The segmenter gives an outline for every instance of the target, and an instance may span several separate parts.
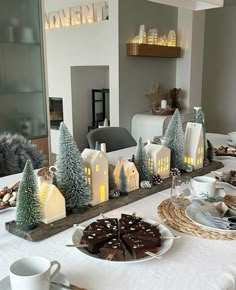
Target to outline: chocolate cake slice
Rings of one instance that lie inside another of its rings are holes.
[[[147,232],[148,235],[153,234],[155,236],[159,237],[160,235],[160,233],[157,227],[150,224],[146,222],[142,221],[141,221],[136,224],[129,226],[131,227],[123,228],[122,233],[123,234],[131,234],[137,232]]]
[[[125,244],[127,249],[134,258],[137,259],[141,258],[145,256],[146,256],[145,252],[148,251],[155,253],[158,251],[159,247],[157,242],[152,241],[139,238],[135,237],[131,235],[124,235],[122,238],[122,239]]]
[[[114,238],[111,240],[102,247],[100,249],[100,254],[99,254],[101,258],[114,261],[124,261],[125,259],[125,250],[120,239],[116,238]]]
[[[91,253],[93,254],[98,253],[100,248],[106,243],[113,238],[117,238],[117,234],[111,231],[109,232],[103,232],[89,231],[91,232],[86,232],[82,237],[80,242],[81,244],[85,244],[87,245],[86,249]]]
[[[139,217],[134,216],[136,215],[121,214],[121,217],[119,221],[120,223],[120,233],[121,235],[125,234],[127,230],[134,226],[134,225],[138,223],[143,219]]]
[[[117,233],[118,233],[118,219],[116,218],[108,218],[104,219],[97,219],[97,224],[103,226],[109,230],[111,230]]]

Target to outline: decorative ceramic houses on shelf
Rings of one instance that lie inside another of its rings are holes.
[[[203,167],[204,155],[204,150],[203,133],[202,124],[198,123],[194,123],[188,122],[186,127],[185,136],[184,150],[185,152],[184,162],[192,166],[193,166],[194,170]]]
[[[108,170],[108,161],[106,153],[96,150],[85,148],[81,155],[83,159],[85,168],[85,174],[87,183],[90,189],[92,195],[92,199],[91,203],[93,206],[106,201],[109,199],[109,193]]]
[[[115,168],[113,173],[115,182],[118,189],[121,190],[122,184],[120,184],[121,169],[122,170],[124,170],[124,173],[126,177],[126,188],[127,192],[129,192],[135,190],[139,188],[139,175],[136,167],[134,163],[127,160],[118,160],[118,161]]]
[[[145,150],[148,158],[148,162],[149,168],[152,174],[155,175],[159,174],[161,178],[164,178],[169,177],[170,169],[170,159],[171,153],[170,149],[162,145],[154,144],[152,144],[149,140],[148,143],[145,147]]]
[[[47,182],[43,182],[40,187],[39,196],[41,208],[42,216],[41,221],[46,224],[50,223],[63,218],[67,216],[66,215],[65,198],[56,186]]]

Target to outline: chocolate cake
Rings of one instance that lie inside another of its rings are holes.
[[[121,214],[121,218],[119,220],[111,218],[99,219],[92,223],[84,229],[82,238],[81,239],[81,244],[85,244],[87,245],[86,249],[91,253],[96,254],[98,253],[101,258],[118,261],[122,261],[125,260],[125,252],[123,243],[132,256],[137,259],[146,256],[145,252],[150,251],[156,253],[161,245],[161,241],[159,229],[155,226],[144,221],[139,217],[134,216],[136,215]]]
[[[100,252],[99,256],[104,259],[115,261],[124,261],[125,259],[125,250],[120,239],[116,238],[114,238],[111,240],[102,247],[100,248]]]
[[[126,235],[122,237],[127,249],[134,258],[137,259],[144,257],[147,254],[144,252],[149,251],[155,253],[158,251],[159,247],[158,243],[153,241],[148,240],[139,238],[130,235]]]
[[[142,220],[142,218],[138,217],[137,218],[134,214],[132,215],[125,214],[121,214],[121,217],[119,221],[120,225],[120,233],[121,235],[125,234],[127,230],[128,230],[136,224]]]
[[[86,249],[91,253],[93,254],[98,253],[101,247],[106,243],[113,238],[116,238],[117,236],[118,235],[113,232],[105,232],[90,231],[83,235],[81,239],[81,244],[85,244],[87,245]]]

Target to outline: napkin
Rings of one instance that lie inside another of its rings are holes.
[[[210,221],[220,229],[223,229],[236,230],[236,211],[229,208],[225,202],[221,201],[219,202],[207,203],[201,200],[193,200],[193,204],[195,208],[199,210],[199,213],[203,215],[204,217]]]

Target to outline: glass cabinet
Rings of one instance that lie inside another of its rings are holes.
[[[47,120],[46,97],[44,75],[42,24],[42,9],[40,0],[0,0],[0,95],[0,134],[3,132],[20,133],[29,139],[41,138],[48,136]]]

